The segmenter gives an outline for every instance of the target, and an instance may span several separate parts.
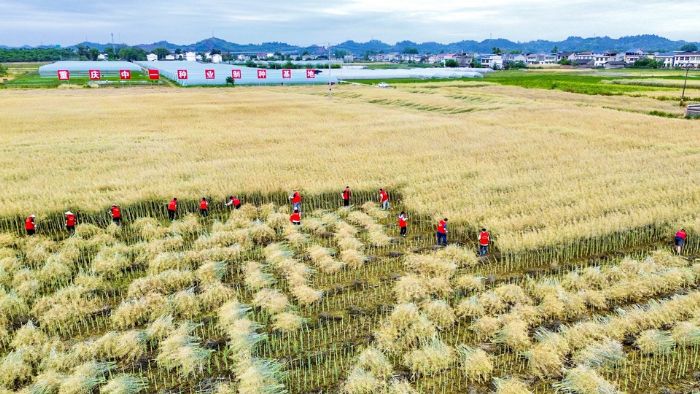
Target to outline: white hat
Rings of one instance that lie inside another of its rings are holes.
[[[66,211],[65,214],[66,215],[72,214],[72,212],[70,211]]]
[[[36,217],[35,214],[31,214],[30,217],[35,218]]]

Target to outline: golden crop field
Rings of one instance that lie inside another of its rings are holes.
[[[499,85],[482,80],[404,84],[388,89],[357,85],[338,85],[329,99],[325,87],[0,90],[0,380],[0,392],[63,393],[213,392],[218,393],[543,393],[690,392],[700,389],[696,376],[700,363],[700,122],[683,119],[677,102],[653,98],[668,91],[612,96],[586,95]],[[296,188],[304,195],[302,226],[290,225],[287,196]],[[434,226],[439,217],[449,217],[449,247],[435,247]],[[477,257],[477,233],[484,226],[494,235],[489,257]],[[681,256],[672,256],[672,237],[681,226],[688,230],[688,242]],[[69,236],[62,227],[62,211],[78,212],[77,233]],[[113,202],[123,206],[124,225],[112,225],[106,211]],[[165,203],[175,195],[181,202],[177,221],[166,220]],[[30,213],[37,213],[38,234],[29,238],[20,231]],[[375,198],[380,186],[391,192],[391,211],[380,210]],[[403,209],[409,216],[408,237],[400,238],[395,218]],[[340,193],[347,184],[355,191],[352,207],[340,208]],[[238,211],[222,206],[226,195],[240,195],[245,205]],[[203,195],[211,199],[210,216],[199,217],[196,203]]]

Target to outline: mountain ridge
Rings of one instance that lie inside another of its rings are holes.
[[[343,51],[359,55],[370,53],[402,52],[408,49],[415,49],[422,53],[439,53],[460,51],[486,53],[497,47],[504,51],[539,52],[550,52],[555,48],[560,51],[621,51],[641,49],[647,51],[671,51],[678,50],[685,44],[699,44],[682,40],[672,40],[653,34],[640,35],[612,38],[608,36],[583,38],[578,36],[571,36],[562,41],[536,40],[524,42],[515,42],[504,38],[486,39],[481,41],[465,40],[449,43],[442,43],[430,41],[420,43],[408,40],[401,41],[391,44],[376,40],[361,42],[350,40],[332,46],[333,51]],[[307,52],[315,54],[323,54],[327,50],[317,45],[301,46],[280,42],[269,42],[241,44],[216,37],[211,37],[191,44],[178,44],[163,40],[147,44],[128,45],[122,43],[116,44],[89,42],[82,42],[66,48],[75,48],[81,45],[102,50],[113,45],[118,48],[129,46],[138,47],[148,51],[161,47],[171,50],[206,52],[215,49],[225,52]],[[55,45],[42,45],[34,48],[58,47]],[[26,45],[18,48],[31,48]],[[1,45],[2,48],[13,48]]]

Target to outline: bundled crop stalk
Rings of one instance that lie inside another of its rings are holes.
[[[472,348],[464,345],[460,345],[457,350],[460,358],[460,363],[462,371],[469,382],[483,382],[488,381],[493,371],[494,367],[490,357],[484,350],[476,348]]]
[[[158,364],[168,370],[177,370],[182,377],[187,377],[197,373],[201,373],[204,369],[205,364],[210,357],[211,351],[203,348],[198,344],[199,339],[191,334],[195,327],[191,322],[182,322],[178,328],[169,335],[160,343],[158,356],[156,358]]]

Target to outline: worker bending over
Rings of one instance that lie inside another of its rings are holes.
[[[32,236],[35,234],[36,230],[36,224],[35,219],[36,215],[32,214],[25,219],[25,229],[28,236]]]
[[[299,210],[295,209],[291,215],[290,216],[290,222],[294,225],[301,225],[301,216]]]
[[[109,212],[112,218],[113,223],[116,225],[121,225],[122,220],[122,216],[120,207],[117,205],[112,205],[110,210]]]
[[[227,202],[226,201],[226,206],[230,208],[239,209],[241,206],[241,202],[239,198],[235,196],[230,196]]]
[[[66,211],[64,215],[65,219],[65,223],[66,229],[71,235],[75,233],[75,228],[77,221],[76,215],[70,211]]]

